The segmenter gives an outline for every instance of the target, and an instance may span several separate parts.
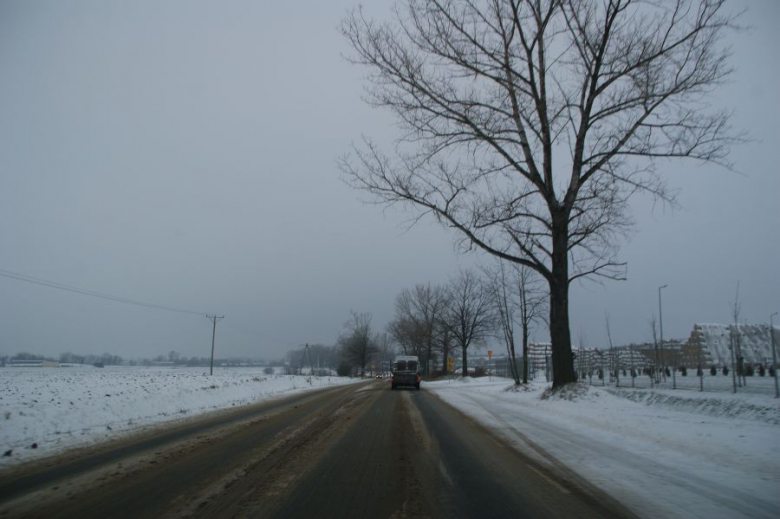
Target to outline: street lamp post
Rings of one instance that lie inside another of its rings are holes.
[[[780,397],[780,390],[778,384],[777,362],[776,353],[776,349],[774,341],[774,334],[773,317],[779,313],[777,312],[770,315],[770,338],[772,351],[773,367],[775,387],[776,398]]]
[[[665,372],[666,367],[665,364],[665,357],[663,345],[663,328],[662,305],[661,290],[667,287],[669,285],[665,285],[658,287],[659,316],[660,340],[660,345],[662,361],[662,368]],[[676,389],[675,369],[673,368],[672,374],[673,376],[673,388]]]

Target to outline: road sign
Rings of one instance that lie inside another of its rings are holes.
[[[454,357],[448,357],[447,360],[447,365],[448,371],[454,369],[455,365]]]
[[[488,356],[490,358],[492,358],[493,351],[491,350],[487,350]]]

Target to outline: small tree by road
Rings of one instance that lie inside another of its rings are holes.
[[[448,305],[444,319],[453,341],[462,354],[462,376],[468,376],[468,348],[476,343],[480,343],[486,340],[494,333],[496,321],[490,291],[481,278],[471,270],[465,270],[453,279],[448,286]]]
[[[345,324],[345,331],[338,340],[342,353],[342,360],[358,370],[359,375],[364,375],[367,363],[371,356],[376,352],[376,348],[373,342],[373,335],[371,323],[373,316],[369,313],[360,313],[352,312],[351,318]]]
[[[442,317],[445,310],[447,293],[442,286],[427,284],[417,284],[413,290],[404,289],[396,298],[395,319],[388,324],[388,330],[395,340],[401,347],[405,354],[418,356],[424,369],[425,374],[429,374],[433,351],[440,342]]]
[[[511,371],[516,384],[528,384],[528,351],[531,330],[534,324],[544,320],[546,292],[534,272],[526,267],[499,261],[497,266],[486,270],[488,281],[488,288],[492,296],[495,314],[500,334],[507,348]],[[515,325],[519,325],[522,351],[522,370],[517,370]]]
[[[384,374],[387,369],[388,372],[395,355],[395,349],[390,335],[386,332],[385,332],[375,334],[372,340],[374,347],[374,352],[372,358],[372,362],[374,365],[377,373]]]

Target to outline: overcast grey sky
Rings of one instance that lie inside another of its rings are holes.
[[[454,235],[426,219],[407,231],[408,213],[367,204],[343,182],[335,161],[364,133],[388,144],[396,134],[390,115],[371,109],[361,101],[364,72],[341,58],[349,51],[336,26],[355,1],[256,2],[144,1],[0,1],[0,269],[90,290],[181,309],[228,315],[218,326],[217,355],[276,358],[290,347],[307,342],[333,343],[352,310],[373,313],[377,330],[391,320],[395,295],[403,288],[426,282],[443,283],[460,268],[488,261],[481,254],[459,255],[452,246]],[[636,233],[622,247],[622,258],[629,262],[628,281],[573,286],[571,311],[573,339],[582,334],[588,347],[604,344],[604,312],[610,312],[614,341],[622,343],[650,340],[648,321],[657,308],[657,286],[664,284],[664,336],[686,338],[695,322],[727,322],[737,282],[741,281],[742,317],[755,324],[780,309],[780,122],[780,1],[752,0],[742,21],[754,29],[732,37],[736,72],[731,83],[719,91],[715,103],[735,109],[734,125],[748,130],[756,141],[732,150],[739,173],[681,163],[668,164],[669,184],[680,190],[681,210],[672,211],[635,198]],[[186,356],[209,356],[211,324],[206,318],[112,302],[0,277],[0,353],[112,353],[131,358],[177,351]],[[386,1],[363,2],[369,14],[384,18],[389,12]]]

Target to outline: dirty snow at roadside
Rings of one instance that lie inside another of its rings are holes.
[[[550,396],[545,383],[532,383],[528,389],[516,391],[506,379],[467,379],[427,383],[424,389],[433,391],[444,400],[495,431],[518,449],[555,468],[573,471],[609,493],[642,517],[758,518],[780,517],[780,407],[773,395],[710,393],[690,391],[602,388],[578,385],[560,395]]]
[[[67,368],[3,368],[0,373],[0,453],[11,453],[0,457],[0,468],[68,449],[114,438],[117,434],[137,431],[147,426],[206,412],[249,404],[279,396],[326,386],[345,384],[357,380],[337,377],[311,377],[274,374],[265,374],[263,368],[235,368],[217,369],[212,377],[202,368],[169,368],[113,367],[101,369],[86,366]]]

